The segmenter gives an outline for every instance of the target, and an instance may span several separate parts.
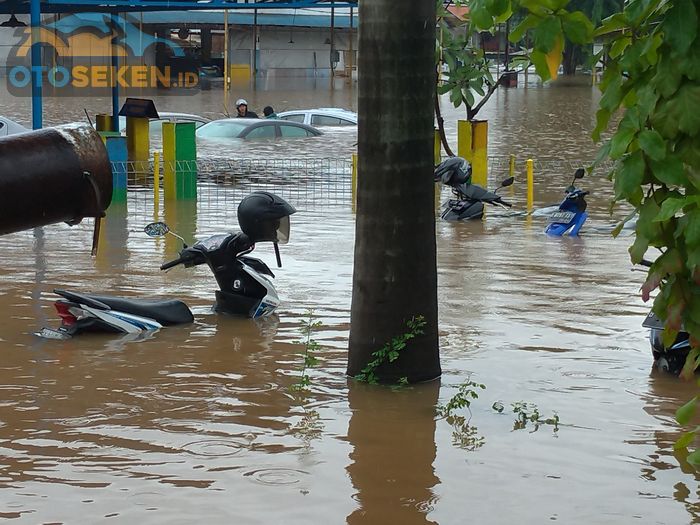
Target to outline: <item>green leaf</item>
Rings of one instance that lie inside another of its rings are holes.
[[[489,30],[493,25],[493,19],[491,15],[487,9],[483,7],[473,9],[470,13],[471,19],[477,29],[482,30]]]
[[[658,105],[656,113],[652,118],[652,123],[665,138],[673,139],[677,136],[679,131],[684,132],[691,136],[696,136],[700,130],[700,95],[700,85],[692,83],[685,83],[678,90],[673,98],[662,102]]]
[[[686,461],[691,464],[691,465],[696,466],[700,465],[700,450],[695,450],[687,456]]]
[[[529,14],[510,32],[509,36],[509,40],[514,43],[518,42],[524,37],[525,32],[537,26],[540,20],[540,18],[534,15]]]
[[[689,137],[686,137],[676,145],[675,151],[679,158],[683,159],[684,163],[692,167],[696,174],[700,174],[700,141]],[[700,191],[700,183],[695,187]]]
[[[534,33],[535,47],[536,49],[545,53],[549,52],[554,47],[556,39],[561,33],[561,24],[558,17],[550,15],[543,19],[535,29]]]
[[[696,38],[694,45],[689,50],[681,60],[680,68],[683,73],[690,80],[697,81],[700,77],[700,39]]]
[[[599,105],[601,109],[605,109],[611,112],[615,111],[620,105],[625,94],[622,89],[622,82],[623,80],[621,75],[617,75],[612,77],[605,89],[600,101]]]
[[[668,98],[672,96],[677,90],[680,85],[682,78],[682,74],[678,63],[672,59],[668,54],[661,57],[656,67],[656,74],[651,80],[652,85],[656,87],[663,97]]]
[[[700,246],[700,209],[695,209],[689,211],[686,215],[687,222],[685,230],[685,237],[686,245],[696,247]]]
[[[606,109],[599,109],[596,114],[596,126],[592,133],[592,137],[594,141],[599,141],[601,133],[607,130],[611,114],[610,110]],[[606,155],[609,153],[610,147],[608,144],[608,149]]]
[[[611,140],[611,146],[609,155],[611,159],[619,159],[624,154],[625,154],[629,145],[634,138],[638,130],[628,124],[626,126],[623,121],[620,126],[620,127]]]
[[[624,14],[627,20],[635,27],[647,17],[659,4],[661,0],[633,0],[626,3],[626,6],[624,10]]]
[[[650,163],[651,170],[655,178],[661,182],[669,186],[683,186],[686,184],[687,180],[683,166],[683,164],[677,156],[670,155],[664,159],[659,161],[653,160]]]
[[[696,436],[696,430],[690,431],[685,433],[675,442],[673,446],[674,450],[679,450],[686,449],[688,445],[690,445],[694,440]]]
[[[659,94],[654,90],[652,86],[646,83],[643,86],[637,89],[637,108],[639,112],[641,121],[644,122],[654,110],[659,97]]]
[[[637,235],[633,244],[629,249],[630,258],[633,264],[638,264],[643,259],[646,252],[649,246],[648,239],[641,235]]]
[[[602,21],[600,26],[594,31],[594,36],[596,37],[619,32],[623,28],[628,26],[626,19],[622,13],[616,13],[611,16],[607,18]]]
[[[682,406],[677,409],[675,414],[676,420],[680,425],[687,425],[695,412],[698,400],[698,397],[696,396]]]
[[[615,200],[619,200],[626,199],[633,195],[642,183],[645,170],[645,162],[641,150],[637,150],[623,159],[614,179],[615,195]]]
[[[564,15],[562,22],[562,27],[564,32],[571,42],[582,45],[590,42],[593,34],[593,25],[585,14],[580,11],[575,11],[575,12]]]
[[[663,25],[666,40],[677,53],[682,54],[686,52],[696,37],[698,26],[698,15],[694,4],[692,0],[674,0],[670,9],[666,14]]]
[[[670,197],[665,199],[661,205],[661,210],[653,222],[661,222],[666,221],[675,216],[675,214],[683,208],[687,204],[686,197],[674,198],[676,197]]]
[[[631,37],[623,35],[615,40],[611,46],[609,54],[610,58],[616,58],[620,56],[624,51],[632,42]]]
[[[491,15],[495,17],[499,17],[505,13],[510,9],[510,0],[490,0],[486,6]]]
[[[666,142],[657,131],[646,129],[640,133],[637,139],[641,148],[652,160],[659,161],[663,159],[666,155]]]
[[[542,81],[546,81],[550,79],[550,75],[549,68],[546,61],[546,56],[543,52],[535,50],[531,54],[531,58],[532,62],[535,66],[537,74],[539,75]]]

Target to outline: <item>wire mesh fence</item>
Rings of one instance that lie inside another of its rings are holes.
[[[261,190],[272,191],[293,204],[307,208],[341,206],[351,206],[353,199],[351,159],[331,158],[301,158],[297,159],[208,159],[193,161],[160,161],[157,170],[154,161],[143,161],[113,162],[113,172],[126,174],[130,202],[142,200],[154,201],[156,195],[160,202],[164,201],[164,178],[171,172],[176,179],[182,173],[196,174],[198,207],[205,209],[226,206],[234,206],[248,193]],[[536,181],[555,175],[570,175],[583,164],[579,161],[552,159],[533,159]],[[496,178],[508,175],[511,159],[505,156],[493,156],[488,159],[489,173]],[[515,172],[516,179],[525,176],[525,159],[516,159]],[[613,166],[608,163],[597,168],[600,173],[607,173]],[[158,193],[154,191],[154,173],[158,173]]]

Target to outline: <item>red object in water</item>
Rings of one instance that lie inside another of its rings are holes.
[[[61,301],[57,301],[54,305],[62,322],[63,325],[70,326],[77,322],[77,318],[70,311],[70,305],[66,303]]]

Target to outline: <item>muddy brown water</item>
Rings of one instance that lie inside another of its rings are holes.
[[[205,268],[158,271],[158,266],[178,249],[173,240],[147,238],[140,230],[150,219],[164,218],[188,238],[235,228],[235,204],[256,182],[233,185],[202,181],[199,202],[154,208],[148,188],[130,192],[126,205],[112,207],[105,223],[99,256],[89,257],[92,224],[57,225],[0,237],[0,391],[0,516],[16,523],[364,523],[596,523],[698,523],[697,474],[671,446],[680,432],[672,418],[676,407],[694,394],[694,386],[653,372],[647,337],[641,326],[647,308],[638,296],[643,274],[630,271],[627,250],[631,237],[611,238],[605,228],[613,222],[606,210],[613,190],[601,174],[580,183],[589,190],[590,218],[580,239],[548,239],[542,220],[489,210],[486,221],[460,224],[437,222],[442,377],[439,381],[395,391],[355,383],[344,377],[351,291],[354,224],[346,180],[305,180],[267,181],[299,208],[275,283],[283,302],[275,317],[256,322],[211,313],[215,280]],[[536,205],[556,203],[572,171],[560,166],[586,163],[596,151],[588,136],[599,94],[584,82],[501,90],[485,108],[492,154],[500,160],[511,154],[538,160]],[[97,335],[66,341],[42,341],[31,334],[39,328],[57,324],[50,291],[57,287],[134,296],[180,297],[193,306],[196,320],[191,326],[167,328],[143,340]],[[322,85],[242,93],[256,110],[270,102],[277,108],[326,105],[355,107],[355,92],[341,84],[333,91]],[[346,132],[292,145],[245,144],[246,158],[301,155],[347,157],[357,137]],[[459,427],[435,418],[435,406],[446,402],[470,379],[487,386],[472,403],[470,427]],[[302,326],[310,309],[321,324],[313,336],[322,346],[305,396],[288,390],[301,374]],[[159,108],[215,115],[221,93],[209,92],[196,96],[158,99]],[[105,100],[47,100],[47,124],[82,118],[83,103],[96,113]],[[558,416],[560,423],[518,426],[513,403],[536,405],[543,418]],[[2,95],[3,112],[26,121],[28,104]],[[524,183],[518,183],[508,195],[520,211],[525,206]],[[273,267],[273,250],[261,245],[254,253]],[[204,148],[203,155],[241,157],[245,153]],[[319,187],[333,195],[327,201],[309,198]],[[446,107],[448,121],[463,114]],[[492,185],[501,178],[500,168],[491,172]]]

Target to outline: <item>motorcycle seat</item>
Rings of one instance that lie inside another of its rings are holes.
[[[191,323],[194,319],[192,312],[184,302],[177,300],[128,299],[128,298],[77,293],[64,290],[54,290],[54,292],[70,301],[77,302],[87,305],[100,308],[100,303],[118,311],[152,319],[164,326],[170,325]]]
[[[471,184],[462,184],[456,187],[456,188],[461,195],[470,200],[475,200],[485,202],[497,202],[501,200],[500,196],[477,185]]]

